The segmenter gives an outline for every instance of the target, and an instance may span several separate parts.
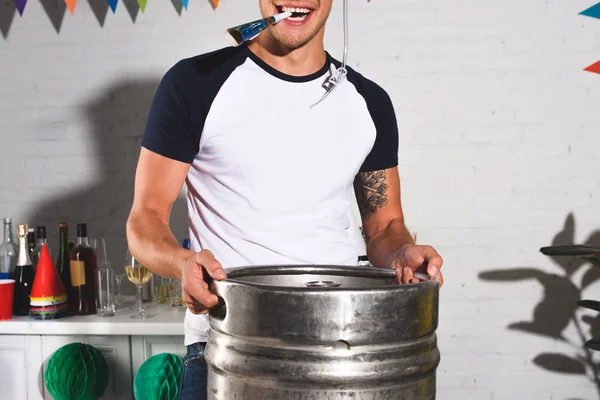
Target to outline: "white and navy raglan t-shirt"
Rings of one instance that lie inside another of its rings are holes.
[[[277,71],[258,58],[246,45],[222,49],[180,61],[166,73],[159,85],[152,104],[141,146],[153,152],[191,165],[186,181],[191,247],[194,251],[209,249],[225,268],[255,265],[316,264],[357,265],[357,252],[349,238],[349,209],[353,200],[353,183],[356,173],[390,168],[398,166],[398,129],[393,105],[388,95],[381,87],[349,68],[347,79],[317,106],[309,108],[325,94],[328,79],[340,63],[328,54],[327,61],[319,71],[307,76],[290,76]],[[188,309],[185,325],[185,344],[206,340],[209,326],[206,316],[191,314]]]

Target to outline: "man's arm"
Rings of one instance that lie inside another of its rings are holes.
[[[138,259],[140,263],[158,275],[181,280],[184,294],[184,300],[193,313],[204,313],[218,303],[218,298],[210,292],[203,269],[214,279],[221,280],[225,278],[225,273],[220,264],[208,249],[197,253],[183,248],[174,236],[169,225],[169,218],[173,204],[177,198],[189,169],[189,164],[162,156],[142,147],[136,173],[133,205],[126,226],[128,245],[132,255]]]
[[[443,260],[431,246],[418,246],[413,242],[412,237],[405,225],[401,201],[400,182],[398,168],[394,168],[365,172],[359,172],[355,178],[354,187],[361,216],[367,251],[367,255],[372,265],[379,268],[393,268],[397,270],[399,279],[405,283],[419,281],[414,276],[413,272],[417,270],[425,271],[432,277],[436,276],[442,281],[440,270]]]
[[[180,192],[189,168],[189,164],[175,160],[167,158],[142,147],[140,154],[136,173],[133,205],[126,226],[128,244],[131,252],[143,265],[158,275],[181,280],[181,268],[194,253],[183,248],[173,234],[169,225],[169,219],[172,207]]]

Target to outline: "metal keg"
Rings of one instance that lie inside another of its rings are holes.
[[[227,280],[212,282],[213,291],[220,297],[221,305],[211,311],[209,319],[211,327],[205,355],[208,366],[208,400],[416,400],[435,399],[436,387],[435,373],[440,360],[435,331],[438,323],[438,305],[439,283],[436,279],[412,284],[397,284],[395,271],[365,267],[312,266],[258,266],[227,269]]]

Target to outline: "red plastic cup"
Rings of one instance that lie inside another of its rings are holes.
[[[11,279],[2,279],[0,282],[0,320],[7,320],[12,318],[14,292],[15,280]]]

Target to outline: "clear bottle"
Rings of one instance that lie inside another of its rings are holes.
[[[29,256],[29,253],[27,241],[27,235],[28,231],[27,224],[18,224],[19,252],[15,270],[13,274],[14,281],[15,279],[13,313],[15,315],[24,316],[29,315],[31,287],[33,286],[34,274],[32,262]]]
[[[84,222],[77,225],[77,239],[74,247],[70,254],[70,266],[71,286],[68,294],[69,302],[69,311],[71,315],[89,315],[96,314],[95,274],[96,272],[96,255],[88,240],[87,233],[87,226]]]
[[[10,279],[14,272],[16,265],[19,248],[14,239],[12,227],[12,219],[8,217],[9,218],[4,218],[4,241],[2,245],[0,245],[0,279]]]
[[[46,226],[36,226],[36,234],[37,238],[36,240],[34,253],[32,259],[33,264],[35,269],[39,260],[42,249],[43,244],[46,244],[51,258],[53,258],[53,253],[50,249],[47,242],[47,235]]]

